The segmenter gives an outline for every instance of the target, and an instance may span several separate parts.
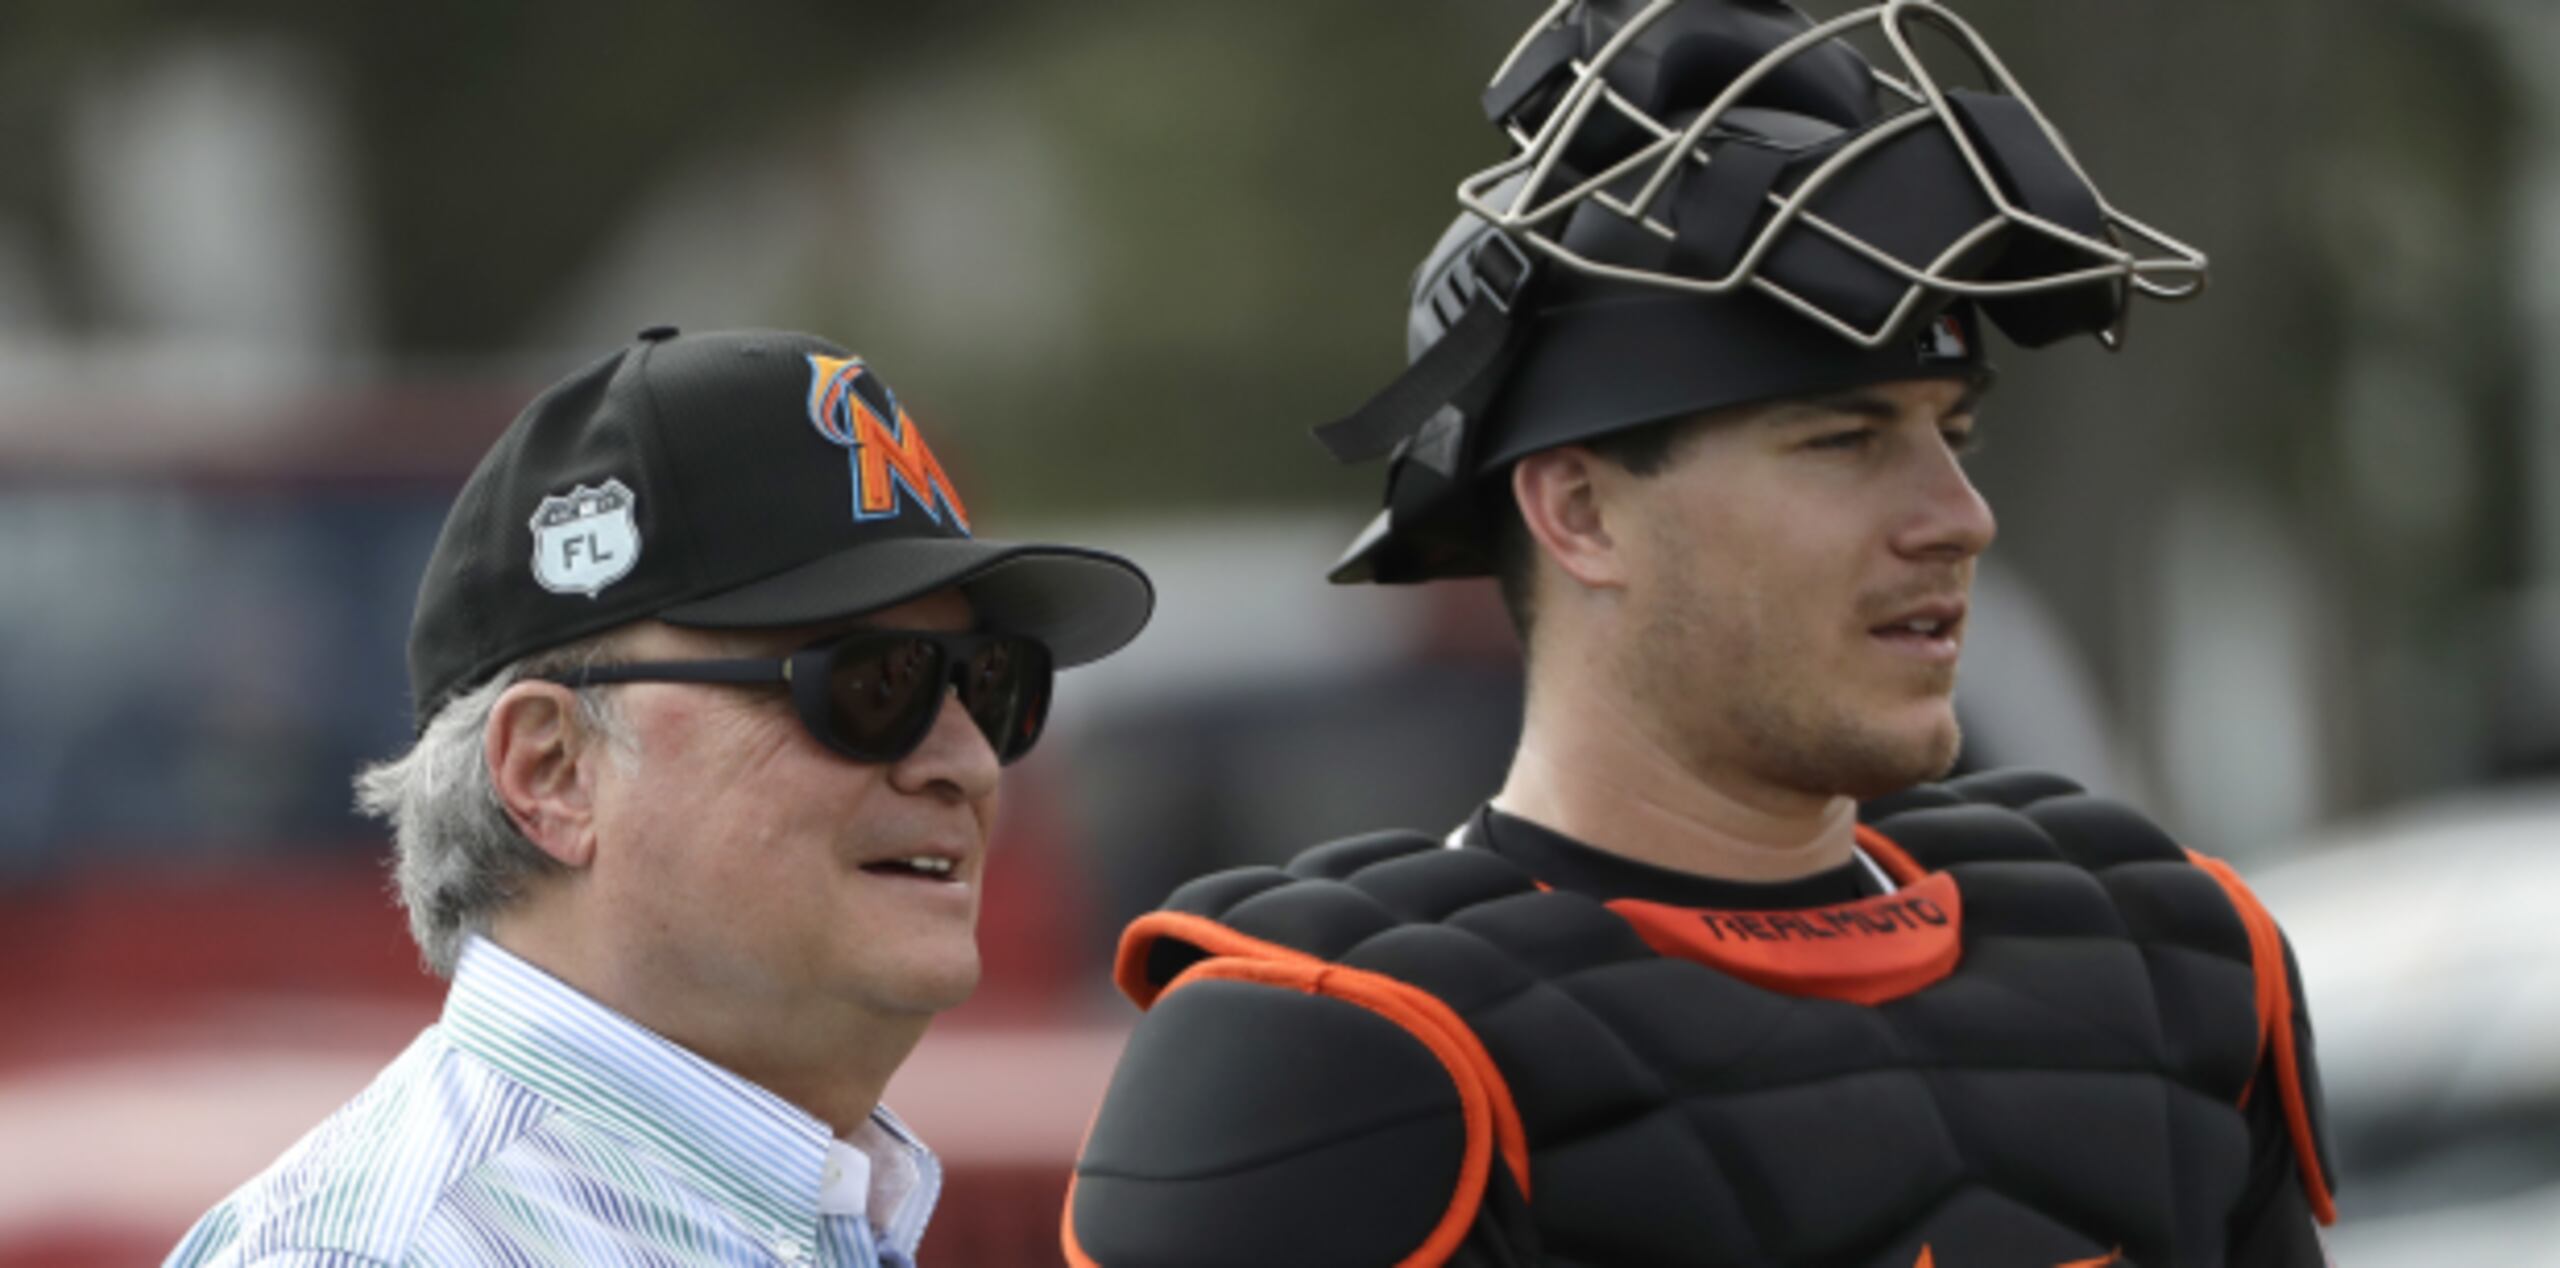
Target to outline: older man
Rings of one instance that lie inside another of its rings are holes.
[[[661,327],[545,392],[510,426],[464,487],[429,561],[409,648],[417,743],[359,779],[362,804],[395,827],[400,895],[429,966],[453,980],[443,1015],[364,1092],[202,1220],[169,1261],[184,1265],[523,1264],[909,1264],[939,1188],[933,1155],[880,1103],[883,1088],[936,1013],[963,1001],[979,976],[974,936],[1001,767],[1033,746],[1050,704],[1051,671],[1114,652],[1148,619],[1153,590],[1134,565],[1099,550],[983,541],[921,430],[865,362],[810,336],[757,332],[686,335]]]
[[[1408,321],[1418,357],[1402,380],[1322,437],[1343,457],[1392,456],[1386,510],[1334,573],[1343,582],[1497,576],[1527,650],[1526,724],[1504,786],[1449,838],[1386,832],[1186,885],[1123,940],[1119,982],[1145,1008],[1082,1156],[1064,1235],[1078,1265],[1818,1265],[1840,1268],[2318,1265],[2314,1217],[2328,1217],[2309,1036],[2280,934],[2227,869],[2057,777],[2005,772],[1932,787],[1958,753],[1952,695],[1974,569],[1995,524],[1965,469],[1992,324],[2024,346],[2119,330],[2132,296],[2192,293],[2202,258],[2110,209],[1989,51],[1943,6],[1892,0],[1820,25],[1777,0],[1580,0],[1547,9],[1482,98],[1514,157],[1459,186],[1466,212],[1419,271]],[[1844,38],[1858,28],[1893,59],[1873,64]]]

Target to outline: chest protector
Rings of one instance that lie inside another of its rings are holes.
[[[1789,912],[1712,912],[1551,891],[1503,857],[1411,834],[1381,834],[1314,849],[1289,864],[1204,877],[1132,926],[1121,948],[1119,983],[1143,1007],[1188,978],[1231,977],[1350,999],[1421,1038],[1460,1087],[1471,1176],[1504,1179],[1526,1199],[1540,1263],[1564,1265],[1822,1265],[1939,1268],[2221,1264],[2252,1148],[2242,1108],[2250,1094],[2279,1095],[2315,1212],[2330,1217],[2281,935],[2226,867],[2183,850],[2143,818],[2053,777],[2010,772],[1917,789],[1870,808],[1860,844],[1898,882],[1896,893],[1846,906]],[[1452,1246],[1487,1187],[1462,1184],[1434,1244]]]

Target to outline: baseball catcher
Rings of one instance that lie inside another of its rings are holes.
[[[1952,697],[1974,567],[1996,528],[1962,461],[1991,381],[1990,332],[2025,350],[2085,335],[2116,345],[2135,306],[2197,294],[2205,257],[2112,205],[2058,131],[1961,16],[1933,0],[1888,0],[1820,22],[1777,0],[1563,0],[1532,23],[1482,97],[1509,156],[1458,183],[1460,213],[1413,280],[1407,372],[1318,438],[1341,460],[1386,462],[1385,507],[1331,574],[1343,584],[1496,576],[1527,655],[1525,728],[1503,787],[1448,837],[1386,831],[1190,883],[1125,933],[1117,982],[1144,1010],[1079,1162],[1063,1231],[1076,1265],[1795,1265],[1834,1268],[2318,1265],[2317,1223],[2333,1219],[2310,1030],[2283,935],[2230,869],[2059,776],[2009,771],[1939,785],[1959,749]]]

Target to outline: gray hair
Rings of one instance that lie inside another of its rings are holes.
[[[502,805],[485,754],[485,734],[499,697],[513,684],[535,676],[597,664],[612,649],[615,637],[609,633],[511,662],[488,681],[450,699],[434,713],[408,752],[365,768],[355,779],[357,809],[390,825],[395,838],[395,890],[429,970],[449,979],[467,935],[486,932],[493,917],[534,879],[561,872],[561,864],[524,838]],[[637,739],[610,694],[596,687],[576,690],[579,727],[603,739],[615,759],[626,763],[638,753]]]

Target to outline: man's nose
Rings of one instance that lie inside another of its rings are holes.
[[[962,800],[977,800],[996,791],[1001,766],[994,749],[961,702],[957,687],[946,685],[942,702],[930,731],[914,751],[891,766],[891,781],[903,791],[918,794],[938,794]]]
[[[1893,544],[1897,552],[1910,557],[1959,561],[1972,559],[1987,550],[1997,534],[1997,519],[1955,453],[1939,447],[1927,461],[1912,509],[1897,530]]]

